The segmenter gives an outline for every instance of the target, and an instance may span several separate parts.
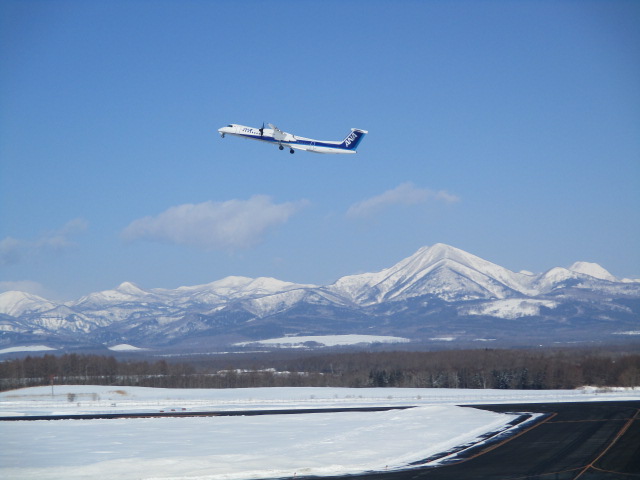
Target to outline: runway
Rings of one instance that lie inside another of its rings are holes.
[[[475,449],[451,464],[434,468],[428,467],[397,472],[372,474],[348,477],[354,480],[408,480],[417,479],[440,480],[448,479],[465,480],[610,480],[640,479],[640,401],[620,402],[486,405],[474,407],[497,412],[534,412],[550,414],[545,420],[530,428],[499,443]]]
[[[535,423],[525,422],[514,434],[464,450],[446,464],[438,466],[417,466],[400,471],[333,477],[357,480],[411,480],[415,479],[438,480],[446,479],[467,480],[526,480],[609,480],[640,479],[640,401],[609,401],[599,402],[478,405],[471,407],[497,412],[545,414]],[[346,408],[219,411],[165,411],[138,413],[109,413],[82,415],[56,415],[0,418],[5,421],[44,420],[80,420],[153,417],[221,416],[327,413],[353,411],[380,411],[411,407],[352,407]]]

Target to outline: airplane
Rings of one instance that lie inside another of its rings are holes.
[[[357,153],[356,149],[359,144],[368,131],[359,129],[352,128],[351,131],[342,142],[336,141],[322,141],[298,136],[282,131],[272,124],[267,125],[271,128],[265,129],[264,125],[260,128],[256,128],[235,124],[230,124],[217,130],[223,139],[226,134],[267,142],[278,145],[281,151],[287,146],[291,154],[295,153],[295,149],[316,153],[331,154],[352,154]]]

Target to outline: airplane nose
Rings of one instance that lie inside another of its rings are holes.
[[[223,127],[218,129],[219,134],[224,138],[225,134],[228,133],[234,133],[234,129],[232,127],[226,126],[228,127]]]

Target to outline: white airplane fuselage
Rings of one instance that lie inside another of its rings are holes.
[[[257,128],[235,124],[231,124],[217,130],[223,138],[228,134],[244,138],[261,141],[278,145],[282,151],[286,146],[290,149],[290,153],[294,153],[294,149],[307,151],[315,153],[330,154],[352,154],[357,153],[356,148],[362,139],[368,132],[364,130],[356,129],[351,128],[351,131],[343,141],[326,141],[318,140],[297,136],[280,130],[273,125],[269,124],[270,128]]]

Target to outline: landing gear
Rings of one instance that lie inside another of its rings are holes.
[[[283,145],[279,145],[279,150],[283,150],[284,149]]]
[[[291,154],[294,154],[296,152],[292,149],[291,148],[289,153]]]

